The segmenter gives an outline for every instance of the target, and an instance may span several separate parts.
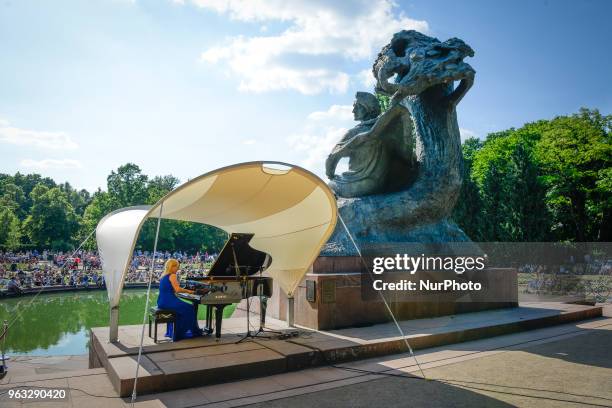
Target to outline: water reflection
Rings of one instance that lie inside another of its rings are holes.
[[[13,298],[0,300],[0,320],[12,320],[20,309],[23,313],[10,329],[5,348],[6,354],[50,355],[87,354],[90,327],[108,326],[108,303],[106,291],[97,291],[50,294],[40,294],[30,306],[31,297]],[[146,297],[146,290],[124,290],[120,305],[120,325],[142,323],[143,313]],[[157,289],[151,295],[151,304],[155,304],[157,299]],[[204,308],[200,308],[200,319],[204,318],[202,314]]]

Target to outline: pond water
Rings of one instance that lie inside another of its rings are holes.
[[[89,331],[91,327],[108,326],[109,314],[107,295],[105,290],[93,290],[91,291],[41,294],[31,303],[33,296],[4,299],[0,300],[0,322],[5,320],[12,321],[19,309],[23,313],[9,330],[4,352],[9,355],[75,355],[88,353]],[[121,297],[119,325],[141,324],[146,300],[146,290],[138,289],[125,289]],[[157,289],[153,289],[151,295],[151,305],[157,302]],[[229,317],[233,313],[234,307],[226,307],[224,317]],[[198,319],[204,320],[205,308],[200,307]]]

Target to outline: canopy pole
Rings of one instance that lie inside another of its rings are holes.
[[[113,343],[118,341],[118,327],[119,309],[119,305],[110,308],[109,331],[109,342]]]
[[[288,327],[292,328],[296,326],[294,326],[295,305],[295,298],[292,296],[287,298],[288,303],[287,304],[287,323]]]
[[[133,408],[137,394],[137,384],[138,376],[141,360],[146,320],[149,307],[151,286],[154,273],[158,240],[163,207],[163,200],[160,205],[160,208],[155,237],[153,253],[150,272],[149,271],[149,276],[145,307],[141,332],[139,349],[138,353],[136,370],[134,380],[133,390],[131,398],[131,407]]]

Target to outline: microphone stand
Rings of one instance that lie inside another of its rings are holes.
[[[250,330],[250,302],[247,296],[246,289],[244,289],[243,295],[245,296],[247,303],[247,331],[245,335],[238,341],[235,343],[237,344],[248,339],[263,338],[272,338],[265,333],[279,334],[283,333],[279,331],[267,330],[264,328],[265,322],[265,318],[266,306],[263,300],[262,287],[258,284],[257,290],[260,303],[260,323],[259,328],[256,332],[252,333]],[[261,281],[263,267],[259,267],[259,271],[260,283]]]
[[[261,286],[258,286],[258,294],[260,305],[260,325],[258,331],[252,336],[254,337],[267,338],[271,338],[271,336],[266,336],[265,333],[280,334],[284,334],[280,331],[269,330],[264,328],[265,324],[265,318],[267,306],[267,298],[264,303],[263,289]],[[262,272],[263,268],[262,266],[259,270],[260,285],[261,285]]]
[[[237,279],[240,279],[243,299],[244,297],[247,302],[247,307],[246,311],[247,315],[247,330],[245,335],[239,340],[235,344],[240,343],[248,338],[252,338],[254,337],[250,330],[250,303],[247,296],[247,283],[248,269],[245,274],[241,273],[234,245],[232,242],[231,245],[234,262],[235,271]]]

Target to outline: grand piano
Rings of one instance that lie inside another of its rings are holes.
[[[254,249],[248,245],[254,234],[244,233],[233,233],[228,240],[206,276],[187,280],[184,286],[188,289],[195,290],[195,294],[180,293],[176,295],[193,303],[197,317],[199,304],[206,305],[206,326],[203,330],[208,334],[213,333],[212,320],[214,309],[215,323],[214,329],[217,340],[220,339],[223,313],[224,308],[228,305],[239,302],[243,299],[255,296],[260,296],[264,299],[272,296],[272,278],[260,276],[262,272],[271,264],[270,255]],[[265,323],[265,302],[260,302],[261,309],[260,314],[261,323]]]

